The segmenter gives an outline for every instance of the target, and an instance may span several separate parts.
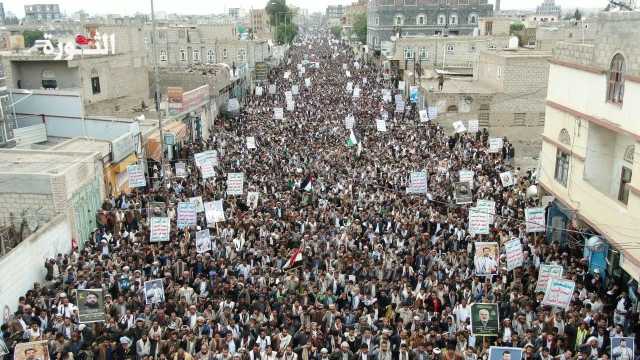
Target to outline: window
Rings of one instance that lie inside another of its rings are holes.
[[[92,94],[94,94],[95,95],[100,93],[101,91],[100,84],[100,80],[98,76],[92,76],[91,79]]]
[[[422,14],[421,14],[417,16],[417,22],[416,20],[417,25],[426,25],[426,16]]]
[[[210,64],[212,64],[216,62],[215,52],[213,49],[209,49],[207,53],[207,62]]]
[[[500,80],[502,76],[502,70],[501,66],[498,66],[497,69],[497,79]]]
[[[458,0],[458,5],[469,5],[469,0]]]
[[[394,25],[403,25],[404,21],[404,19],[402,15],[396,15],[394,19]]]
[[[489,42],[488,45],[488,49],[494,49],[496,48],[494,43],[493,42]]]
[[[618,200],[626,205],[628,203],[629,191],[629,185],[631,182],[632,174],[632,170],[624,166],[623,166],[621,171],[621,175],[620,186],[618,196]]]
[[[246,49],[238,49],[237,58],[239,62],[245,62],[246,60]]]
[[[567,129],[565,128],[564,128],[560,131],[558,139],[560,141],[559,142],[565,145],[571,146],[571,142],[570,135]]]
[[[455,105],[450,105],[449,107],[448,105],[447,112],[455,113],[458,112],[458,107]]]
[[[607,93],[607,101],[616,104],[622,104],[624,95],[624,74],[625,68],[624,57],[620,54],[616,54],[613,58],[611,64],[609,74],[608,88]]]
[[[417,4],[417,0],[404,0],[404,5],[416,6]]]
[[[455,48],[454,44],[447,44],[446,49],[447,49],[447,53],[451,53],[450,54],[454,52]]]
[[[414,57],[414,52],[413,48],[405,48],[404,51],[404,58],[407,59],[413,59]]]
[[[469,15],[468,19],[468,23],[472,24],[476,24],[477,22],[478,17],[477,14],[473,13]]]
[[[428,53],[426,49],[427,48],[420,48],[419,52],[419,56],[420,60],[428,60]]]
[[[196,62],[200,62],[200,50],[198,49],[194,49],[193,52],[193,61]]]
[[[565,152],[558,149],[557,151],[556,160],[555,173],[554,177],[556,181],[565,187],[567,186],[569,168],[570,156],[569,154]]]
[[[494,35],[492,34],[493,26],[493,22],[491,21],[487,21],[485,24],[485,35]]]
[[[180,60],[184,62],[186,62],[187,61],[186,52],[184,49],[180,49]]]
[[[228,51],[225,47],[225,49],[223,49],[223,59],[227,59],[228,57]]]
[[[168,61],[167,54],[166,50],[160,50],[160,61],[162,62],[166,62]]]
[[[56,89],[57,87],[57,80],[53,79],[43,79],[42,82],[42,87],[45,89]]]
[[[473,44],[470,44],[469,52],[474,53],[476,51],[476,47],[475,43],[471,43]]]
[[[453,25],[458,24],[458,16],[456,14],[452,14],[450,17],[449,22]]]
[[[439,16],[438,14],[438,25],[445,25],[446,20],[446,16],[444,14],[440,14]]]
[[[380,25],[380,18],[381,17],[377,16],[375,18],[375,25]]]
[[[634,163],[634,156],[635,146],[633,145],[629,145],[625,150],[623,160],[632,164]]]

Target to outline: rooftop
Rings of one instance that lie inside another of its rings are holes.
[[[94,154],[87,152],[53,152],[49,150],[28,150],[0,149],[0,174],[39,174],[54,175],[62,173],[67,169],[81,163],[93,162]]]
[[[101,158],[109,155],[111,151],[111,142],[109,141],[90,138],[76,138],[72,139],[68,139],[50,148],[53,150],[67,152],[80,152],[99,153]]]
[[[516,49],[506,49],[486,51],[481,51],[481,56],[489,55],[508,58],[533,58],[537,57],[542,58],[550,58],[553,52],[549,51],[532,49],[522,48]]]
[[[430,93],[457,94],[491,94],[495,93],[495,90],[474,80],[471,78],[451,78],[445,77],[445,79],[442,91],[438,91],[438,78],[429,79],[423,78],[420,83],[421,86]]]

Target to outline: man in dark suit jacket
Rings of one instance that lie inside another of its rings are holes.
[[[331,354],[330,359],[331,360],[355,360],[354,354],[350,350],[349,345],[346,341],[341,343],[340,350],[339,350]]]
[[[375,360],[375,356],[371,351],[370,353],[366,343],[361,343],[360,348],[356,354],[354,360]]]

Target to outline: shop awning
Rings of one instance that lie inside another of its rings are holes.
[[[160,140],[159,131],[152,133],[147,140],[146,147],[147,157],[157,161],[160,161],[162,153],[160,146]],[[187,131],[187,127],[185,123],[179,122],[174,122],[167,124],[163,128],[164,133],[173,133],[176,137],[177,142],[185,140],[188,136]]]

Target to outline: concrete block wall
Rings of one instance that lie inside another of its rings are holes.
[[[31,216],[31,214],[38,214],[38,218],[42,221],[47,221],[55,216],[58,212],[53,203],[52,195],[42,194],[14,193],[0,193],[0,213],[3,213],[0,217],[0,226],[12,223],[14,226],[19,227],[24,216]]]
[[[34,283],[44,281],[46,273],[44,265],[46,259],[55,257],[59,253],[69,253],[71,249],[71,227],[65,216],[61,215],[56,217],[39,229],[6,255],[0,258],[0,308],[8,307],[13,314],[17,308],[18,298],[32,288]]]

